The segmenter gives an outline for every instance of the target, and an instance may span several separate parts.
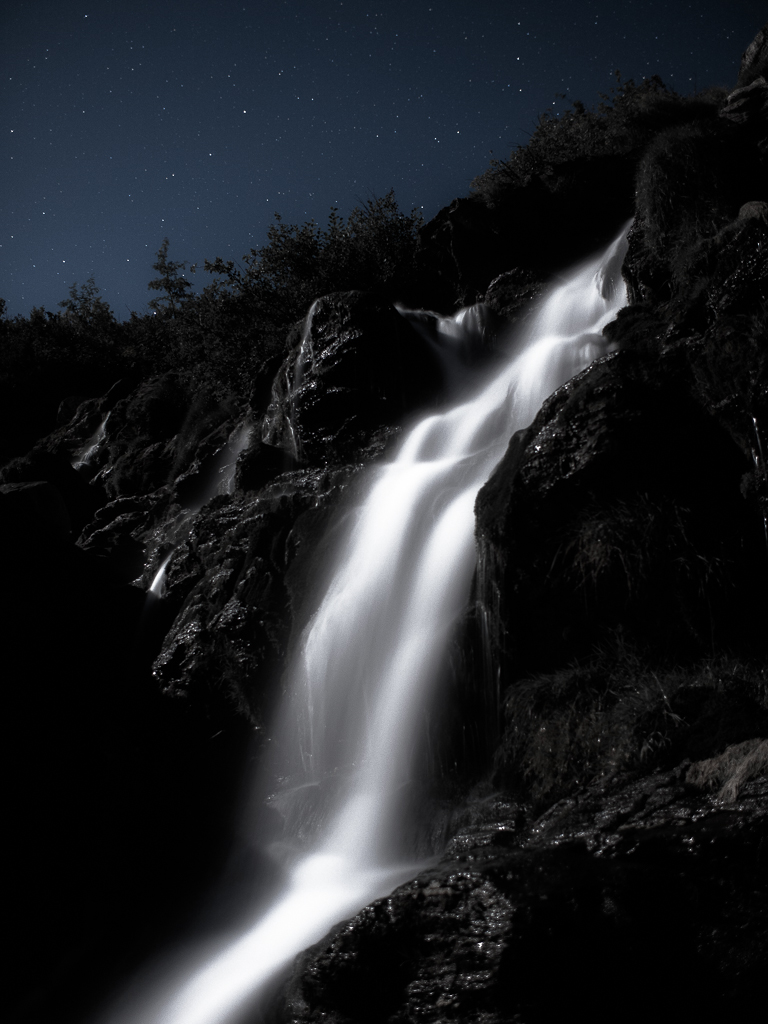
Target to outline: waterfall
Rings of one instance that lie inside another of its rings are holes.
[[[79,469],[90,464],[91,460],[103,442],[106,436],[106,425],[111,413],[107,413],[95,432],[73,459],[71,463],[74,469]]]
[[[260,991],[303,949],[322,938],[332,926],[416,874],[424,862],[411,836],[418,753],[424,742],[422,726],[440,683],[448,641],[466,602],[475,563],[473,507],[478,491],[502,456],[513,432],[528,425],[547,396],[608,349],[601,331],[626,301],[620,269],[627,246],[624,233],[601,255],[581,265],[549,289],[521,331],[509,338],[509,358],[476,393],[445,413],[427,416],[406,435],[394,460],[371,471],[366,496],[350,519],[347,534],[321,587],[317,609],[307,623],[288,674],[288,691],[274,730],[274,749],[267,770],[281,781],[273,803],[286,821],[286,841],[272,852],[285,867],[285,880],[273,903],[217,947],[213,942],[166,976],[146,1002],[109,1021],[156,1024],[235,1024],[256,1011]]]
[[[168,567],[178,546],[189,533],[191,528],[191,519],[207,502],[217,494],[229,494],[233,492],[238,459],[250,442],[253,429],[247,420],[232,432],[226,444],[217,454],[212,467],[202,485],[196,499],[189,505],[183,508],[181,515],[174,524],[172,532],[172,546],[155,573],[147,592],[149,598],[162,598],[165,594],[165,581]]]

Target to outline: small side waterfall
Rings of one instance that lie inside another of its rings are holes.
[[[252,426],[247,420],[235,429],[226,443],[218,453],[196,498],[190,505],[184,508],[171,533],[172,543],[171,550],[167,553],[153,577],[147,592],[148,597],[161,598],[165,595],[165,580],[168,567],[178,546],[189,533],[191,517],[208,501],[217,494],[229,494],[233,492],[238,459],[250,442],[253,430]]]
[[[88,440],[81,450],[74,457],[71,463],[74,469],[79,469],[90,464],[91,460],[105,439],[106,435],[106,425],[111,413],[107,413],[95,432]]]
[[[307,625],[289,674],[289,691],[274,730],[274,751],[267,769],[282,782],[273,803],[286,821],[286,840],[274,853],[286,867],[284,885],[270,906],[223,945],[190,955],[186,965],[156,989],[149,1002],[107,1020],[147,1024],[232,1024],[255,1012],[261,990],[303,949],[320,939],[333,925],[414,875],[423,862],[413,840],[412,809],[423,723],[440,683],[447,643],[466,602],[475,563],[473,510],[476,494],[502,456],[513,432],[529,424],[547,396],[608,349],[601,331],[626,301],[620,269],[627,245],[624,232],[602,255],[581,265],[547,292],[521,334],[510,337],[510,358],[475,395],[445,413],[426,417],[405,436],[395,460],[372,471],[366,498],[351,519],[347,537],[326,580],[322,598]]]

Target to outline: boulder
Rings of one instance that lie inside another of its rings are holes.
[[[543,283],[529,270],[521,268],[513,268],[494,278],[489,285],[484,298],[484,303],[488,306],[504,321],[509,325],[515,324],[523,318],[526,310],[530,308],[530,304],[541,294]]]
[[[286,655],[291,628],[311,600],[307,579],[322,557],[324,535],[354,467],[340,467],[331,471],[299,470],[282,474],[257,493],[220,497],[208,503],[187,526],[187,535],[173,553],[165,576],[163,605],[171,610],[172,620],[153,665],[153,673],[163,692],[205,709],[212,720],[240,713],[259,731],[269,718]]]
[[[301,463],[319,465],[348,460],[369,444],[379,429],[400,423],[402,419],[434,400],[442,379],[437,358],[423,338],[410,327],[389,302],[366,292],[333,293],[314,302],[297,342],[276,377],[261,440],[286,452]]]
[[[765,24],[758,32],[742,56],[737,86],[742,87],[747,86],[756,79],[760,77],[768,79],[768,24]]]
[[[481,815],[458,831],[441,861],[332,931],[329,936],[300,956],[272,1009],[275,1019],[307,1022],[322,1019],[347,1024],[401,1020],[546,1024],[573,1015],[574,1006],[588,1006],[590,1019],[607,1024],[615,1019],[641,1024],[661,1011],[664,1017],[716,1022],[732,1014],[747,1018],[762,997],[762,977],[768,941],[765,923],[768,906],[761,880],[765,869],[766,803],[768,784],[764,774],[744,784],[738,808],[725,808],[686,782],[686,764],[639,780],[621,778],[599,782],[530,821],[518,805],[488,800]]]
[[[729,647],[757,627],[756,610],[765,608],[761,578],[765,556],[758,509],[741,495],[741,480],[750,465],[726,431],[684,394],[674,355],[661,362],[622,351],[599,361],[553,396],[528,430],[515,435],[504,458],[477,498],[477,533],[482,561],[497,568],[494,585],[503,596],[504,657],[513,659],[512,675],[536,667],[543,671],[586,655],[620,629],[625,637],[659,657],[707,651],[713,639]]]

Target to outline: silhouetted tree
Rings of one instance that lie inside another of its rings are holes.
[[[100,290],[96,285],[92,275],[79,290],[76,282],[69,287],[69,297],[57,303],[64,311],[62,318],[66,324],[75,328],[78,333],[85,332],[92,334],[103,332],[109,332],[115,323],[114,315],[109,305],[99,295]]]
[[[150,308],[158,312],[174,315],[179,312],[184,305],[191,297],[192,282],[185,277],[183,272],[187,269],[187,261],[174,261],[168,259],[169,239],[166,237],[156,255],[156,262],[151,266],[160,275],[148,283],[148,289],[165,293],[162,297],[150,300],[149,304]],[[195,270],[194,264],[190,269],[193,274]]]

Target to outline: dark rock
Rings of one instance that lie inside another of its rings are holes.
[[[738,88],[728,95],[726,102],[721,108],[719,112],[720,117],[727,119],[738,125],[764,132],[768,115],[768,84],[763,76],[755,78],[750,84]]]
[[[126,582],[133,582],[143,576],[147,557],[147,550],[157,529],[167,527],[170,534],[170,518],[175,510],[177,517],[182,513],[178,506],[172,506],[170,492],[166,489],[147,495],[116,499],[99,509],[92,520],[79,536],[78,543],[82,549],[108,559],[113,569]]]
[[[71,536],[71,521],[65,502],[58,488],[44,480],[35,482],[0,485],[0,533],[8,541],[21,544],[38,543],[51,539],[66,540]]]
[[[206,472],[227,442],[243,412],[233,400],[217,398],[202,388],[193,391],[173,372],[143,381],[125,394],[130,382],[117,382],[104,397],[81,404],[72,421],[41,443],[48,451],[68,452],[73,462],[100,426],[103,438],[90,457],[86,475],[111,498],[145,494],[178,482],[182,483],[185,497],[193,494],[199,485],[206,490]]]
[[[110,497],[120,497],[152,491],[168,483],[177,464],[177,434],[181,429],[189,412],[190,398],[174,374],[169,373],[161,377],[142,383],[137,390],[117,403],[110,418],[108,434],[108,470],[102,472],[100,477]]]
[[[520,268],[515,268],[496,277],[489,286],[483,301],[500,317],[509,324],[517,322],[525,311],[542,290],[542,283],[530,271]]]
[[[768,24],[766,24],[758,32],[754,39],[749,45],[742,56],[739,77],[737,83],[738,87],[748,86],[751,82],[760,77],[768,78]]]
[[[78,473],[73,469],[67,454],[63,453],[52,454],[39,444],[33,451],[8,463],[0,472],[0,480],[5,484],[37,483],[43,481],[53,486],[63,501],[71,528],[76,536],[104,502],[106,497],[99,488],[92,486]]]
[[[685,667],[679,664],[652,665],[619,642],[590,662],[516,681],[506,694],[503,732],[495,753],[495,784],[510,798],[542,810],[589,784],[592,779],[631,770],[642,775],[671,767],[685,759],[709,763],[758,734],[768,733],[768,712],[762,690],[764,679],[744,665],[705,661]]]
[[[237,492],[258,491],[270,481],[283,473],[297,469],[297,458],[285,449],[258,440],[250,446],[238,463],[235,480],[235,488]]]
[[[768,946],[761,881],[768,830],[765,776],[744,784],[738,805],[725,807],[686,784],[686,765],[636,781],[618,779],[594,785],[525,826],[517,812],[474,835],[467,833],[442,862],[332,931],[331,935],[298,958],[291,978],[276,1002],[275,1017],[296,1022],[324,1020],[345,1024],[361,1021],[546,1022],[571,1015],[574,1005],[588,1005],[591,1020],[645,1021],[662,1006],[672,1019],[694,1014],[698,1020],[717,1022],[730,1014],[747,1015],[762,995],[761,973]]]
[[[458,199],[438,213],[423,229],[417,259],[421,297],[407,300],[416,305],[429,305],[444,313],[481,300],[496,277],[518,268],[535,281],[543,281],[609,242],[632,215],[633,179],[637,155],[574,159],[551,167],[546,175],[531,177],[526,184],[510,189],[492,208],[480,197]],[[558,246],[551,246],[551,238],[558,237]]]
[[[77,396],[68,396],[60,402],[57,412],[57,425],[63,425],[69,423],[75,414],[80,405],[86,400],[86,396],[79,395]]]
[[[732,252],[738,252],[739,260],[762,259],[763,243],[759,218],[749,228],[754,238],[741,240],[739,234],[748,228],[739,214],[744,205],[768,200],[764,160],[752,129],[720,119],[687,124],[660,134],[649,148],[637,171],[637,209],[624,268],[632,302],[652,304],[666,317],[699,329],[707,325],[706,299],[712,289],[730,288],[729,276],[734,270]]]
[[[752,201],[746,203],[739,209],[738,220],[747,220],[751,218],[756,218],[764,221],[768,221],[768,204],[764,201]]]
[[[725,646],[748,640],[765,606],[762,581],[766,566],[757,510],[742,499],[739,481],[749,465],[725,432],[681,393],[671,356],[662,373],[654,360],[646,367],[627,352],[599,361],[552,397],[529,429],[515,436],[504,459],[477,498],[478,538],[482,558],[498,567],[504,600],[505,658],[511,657],[519,669],[545,668],[587,655],[620,627],[636,644],[669,654],[705,653],[712,641],[712,627]]]
[[[320,557],[320,540],[351,469],[330,472],[304,471],[283,474],[258,494],[214,499],[196,517],[168,566],[164,602],[179,610],[154,664],[155,677],[166,694],[188,699],[214,717],[234,708],[261,729],[274,699],[276,686],[286,653],[291,625],[308,593],[304,587],[297,593],[286,580],[298,557],[313,562]],[[306,515],[310,526],[301,524]]]
[[[749,85],[737,89],[728,96],[726,103],[720,112],[720,116],[732,122],[753,138],[758,150],[764,157],[768,155],[768,84],[763,76],[751,80]]]
[[[387,301],[363,292],[334,293],[316,301],[308,315],[299,341],[277,375],[262,439],[304,463],[317,464],[348,460],[369,443],[380,427],[400,422],[404,416],[427,404],[435,395],[442,380],[436,358],[427,345]]]

